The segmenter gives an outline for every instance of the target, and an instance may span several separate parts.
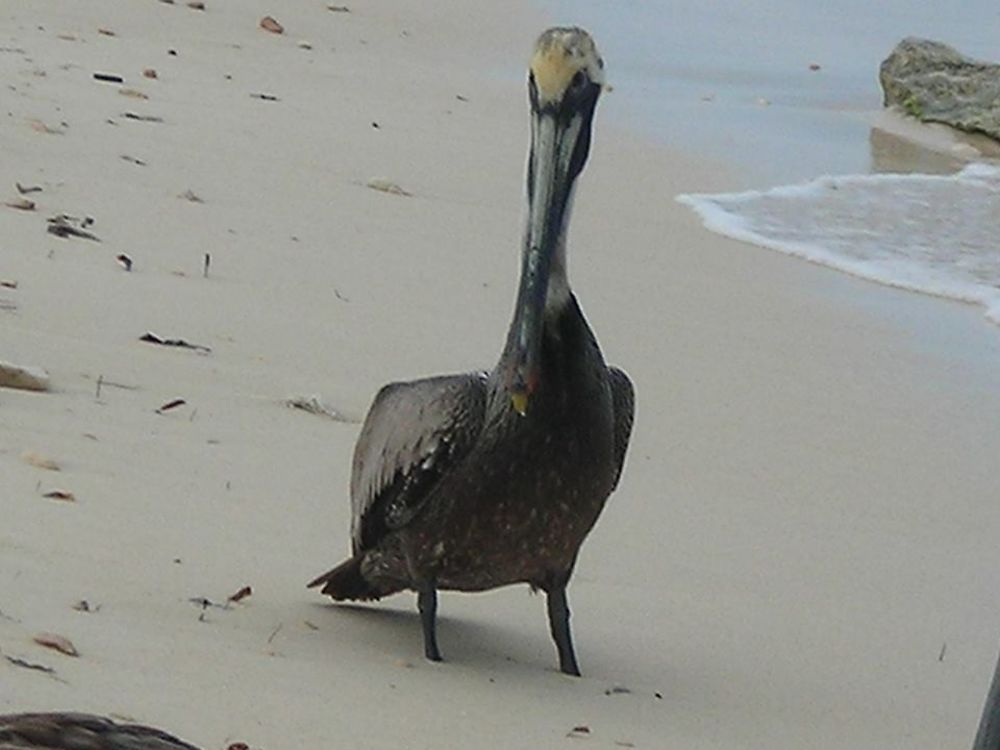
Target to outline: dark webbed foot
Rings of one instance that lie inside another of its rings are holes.
[[[418,608],[420,612],[423,633],[425,657],[432,661],[443,661],[437,644],[436,631],[437,595],[436,589],[432,584],[418,591]]]
[[[547,608],[551,634],[556,645],[559,657],[560,669],[563,673],[574,676],[582,676],[575,656],[569,624],[570,616],[567,600],[565,586],[561,586],[547,591]]]

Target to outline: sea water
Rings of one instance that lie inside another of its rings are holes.
[[[774,249],[888,285],[984,305],[988,318],[1000,324],[1000,167],[974,163],[954,175],[881,174],[823,177],[803,184],[726,194],[679,196],[678,200],[697,211],[707,228],[730,237]]]
[[[982,304],[993,321],[1000,322],[1000,169],[994,164],[970,164],[907,144],[873,126],[881,109],[878,66],[901,38],[913,35],[941,40],[972,56],[1000,61],[1000,4],[993,0],[882,0],[840,0],[824,3],[784,0],[553,0],[541,3],[561,22],[577,23],[593,30],[608,64],[608,77],[614,88],[604,115],[667,144],[734,168],[733,194],[680,196],[712,231],[811,260],[884,284]]]

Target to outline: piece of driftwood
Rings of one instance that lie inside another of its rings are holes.
[[[63,489],[59,489],[57,488],[42,494],[43,498],[58,500],[68,502],[75,502],[76,498],[73,492]]]
[[[175,338],[164,338],[152,332],[147,331],[146,333],[139,337],[140,341],[164,346],[191,349],[203,353],[210,353],[211,349],[205,346],[191,343],[183,339]]]
[[[252,587],[248,585],[242,587],[236,592],[228,597],[228,601],[231,602],[236,603],[252,595]]]
[[[9,201],[5,201],[4,205],[17,210],[28,211],[35,211],[36,205],[34,201],[24,198],[17,198]]]
[[[86,218],[79,220],[64,214],[60,214],[48,219],[48,233],[50,233],[63,238],[74,237],[100,242],[100,238],[85,229],[93,223],[92,219]]]
[[[156,413],[161,414],[184,405],[187,403],[186,400],[178,398],[165,403],[156,409]]]

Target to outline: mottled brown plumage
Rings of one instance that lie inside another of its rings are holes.
[[[633,387],[624,371],[608,367],[566,277],[566,232],[575,180],[585,164],[589,149],[593,113],[603,82],[603,65],[588,34],[578,29],[551,29],[539,38],[529,77],[533,143],[528,164],[528,216],[518,298],[505,347],[494,370],[390,384],[377,393],[357,441],[352,472],[352,558],[310,583],[336,599],[376,599],[408,588],[418,592],[428,659],[440,659],[434,627],[437,589],[479,591],[522,582],[547,592],[550,624],[563,672],[579,674],[570,636],[565,590],[580,548],[620,477],[633,421]]]
[[[0,715],[0,750],[199,750],[198,748],[160,730],[146,726],[119,723],[107,718],[83,713],[25,713],[9,715]]]

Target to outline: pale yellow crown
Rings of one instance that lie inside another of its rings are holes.
[[[560,100],[576,74],[582,70],[591,81],[600,85],[604,84],[603,62],[589,33],[582,29],[555,27],[543,32],[536,44],[530,67],[537,88],[539,99],[543,102]]]

